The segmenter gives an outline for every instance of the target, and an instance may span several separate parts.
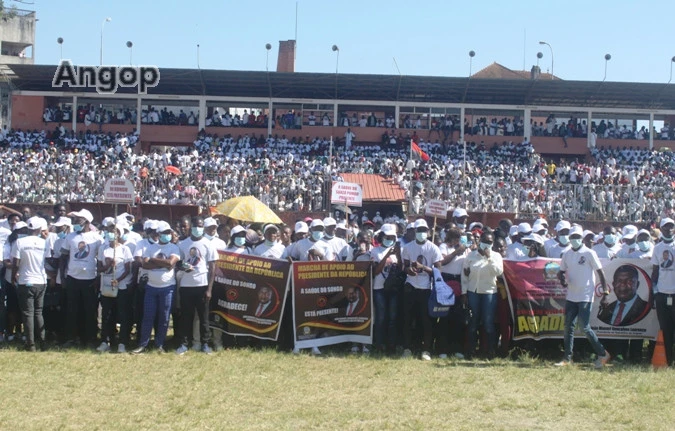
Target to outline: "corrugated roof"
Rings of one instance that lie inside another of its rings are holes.
[[[387,179],[381,175],[371,174],[364,174],[342,173],[340,175],[345,182],[355,183],[361,185],[363,192],[363,202],[405,202],[405,192],[398,184],[394,183],[391,179]]]

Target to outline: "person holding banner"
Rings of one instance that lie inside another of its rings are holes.
[[[453,290],[457,298],[462,295],[461,282],[461,276],[464,259],[471,252],[468,241],[462,230],[458,228],[452,228],[447,231],[445,241],[439,248],[443,257],[441,271],[443,279]],[[441,358],[446,358],[450,349],[455,350],[455,356],[461,359],[465,358],[463,354],[466,330],[464,319],[464,309],[460,304],[456,304],[450,308],[449,316],[439,318],[439,323],[437,345]]]
[[[464,305],[468,305],[471,311],[471,316],[469,320],[468,347],[465,357],[469,360],[476,351],[477,343],[477,334],[479,322],[483,322],[483,329],[487,335],[488,349],[488,358],[494,357],[497,344],[495,321],[497,305],[497,277],[503,273],[503,260],[500,254],[492,251],[494,237],[491,232],[487,231],[480,236],[479,246],[464,259],[462,275],[462,300]]]
[[[279,259],[282,257],[285,247],[278,241],[279,237],[279,228],[273,224],[269,224],[264,227],[263,233],[264,237],[264,242],[255,247],[253,251],[254,255],[263,257]]]
[[[251,254],[251,249],[247,246],[246,241],[246,237],[247,231],[243,226],[237,225],[231,229],[230,234],[230,243],[225,251],[238,254]]]
[[[433,340],[432,321],[428,313],[428,305],[431,288],[431,276],[434,267],[441,269],[442,254],[437,246],[428,240],[428,225],[424,219],[419,219],[414,222],[415,232],[415,241],[406,244],[403,248],[401,254],[407,274],[403,297],[404,305],[404,324],[403,328],[404,336],[404,347],[403,358],[412,357],[412,331],[413,319],[416,319],[417,327],[422,329],[423,334],[421,359],[426,360],[431,360],[431,349]]]
[[[349,246],[346,240],[335,235],[336,233],[337,223],[335,219],[331,217],[328,217],[323,220],[325,229],[324,239],[323,240],[330,245],[337,260],[342,261],[346,261],[351,260],[353,250]]]
[[[675,254],[675,245],[673,233],[675,226],[675,221],[670,218],[663,218],[660,223],[661,237],[661,241],[654,248],[651,262],[653,266],[652,274],[653,290],[655,293],[655,300],[656,310],[660,328],[663,333],[664,345],[668,367],[673,365],[673,347],[675,335],[675,266],[673,265]]]
[[[590,325],[590,317],[596,283],[596,277],[600,282],[602,295],[601,306],[607,307],[607,297],[609,293],[601,263],[595,251],[584,246],[582,240],[583,230],[581,226],[575,224],[570,231],[570,238],[571,249],[563,254],[558,275],[561,285],[567,288],[565,311],[564,346],[564,359],[554,365],[559,366],[567,366],[572,364],[575,327],[578,317],[581,321],[582,329],[597,355],[597,359],[594,364],[596,369],[602,368],[611,358],[609,353],[601,343]]]
[[[392,351],[395,347],[397,338],[396,329],[396,324],[398,305],[398,291],[385,288],[385,282],[391,271],[400,268],[401,256],[400,242],[397,241],[396,228],[391,224],[384,224],[381,228],[381,245],[370,251],[371,260],[375,266],[373,270],[373,292],[375,309],[374,330],[374,344],[382,351]]]

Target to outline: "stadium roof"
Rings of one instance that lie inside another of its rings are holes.
[[[289,73],[246,71],[184,69],[160,68],[161,77],[158,86],[150,89],[146,97],[156,95],[213,96],[332,100],[336,98],[341,101],[374,101],[401,102],[413,105],[419,102],[427,103],[547,106],[567,106],[583,108],[611,108],[675,110],[675,84],[583,81],[507,79],[480,79],[448,77],[386,75],[316,73]],[[19,90],[43,92],[96,92],[93,88],[65,88],[54,89],[51,85],[56,65],[9,65],[16,77],[12,79],[14,87]],[[129,94],[138,91],[133,88],[120,88],[117,92]]]

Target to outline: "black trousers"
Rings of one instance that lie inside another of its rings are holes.
[[[200,323],[200,342],[203,344],[210,342],[210,330],[208,321],[209,311],[209,302],[205,301],[204,296],[207,290],[207,286],[200,286],[196,287],[181,287],[179,291],[180,296],[181,316],[180,320],[181,324],[181,343],[187,346],[191,346],[193,335],[193,323],[196,312]]]
[[[98,304],[96,286],[96,279],[82,280],[68,276],[66,285],[67,299],[66,334],[68,340],[73,340],[80,334],[83,343],[88,343],[95,342],[98,330],[97,325]],[[78,321],[81,315],[83,318],[83,327],[78,329]]]
[[[20,307],[22,313],[24,328],[24,334],[26,337],[26,344],[31,347],[35,346],[36,336],[42,344],[45,340],[45,327],[42,313],[46,288],[44,283],[39,285],[19,285],[17,289]]]
[[[670,294],[656,293],[656,310],[660,328],[663,332],[664,344],[668,366],[673,366],[673,347],[675,332],[675,294]],[[671,298],[672,305],[668,305],[668,298]]]
[[[130,343],[130,336],[132,325],[132,312],[133,292],[128,289],[118,290],[118,296],[113,298],[101,296],[102,317],[101,340],[113,344],[115,337],[116,322],[120,323],[119,343],[123,344],[127,347]]]
[[[417,330],[422,329],[422,350],[431,352],[433,336],[433,323],[428,313],[428,302],[431,291],[428,289],[419,289],[415,288],[407,282],[404,287],[403,302],[404,326],[403,324],[404,346],[405,350],[414,348],[412,337],[412,330],[413,324],[416,324]]]

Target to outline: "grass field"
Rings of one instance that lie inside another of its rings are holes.
[[[599,372],[584,364],[562,369],[534,359],[479,361],[397,359],[353,356],[337,353],[314,357],[304,354],[295,356],[270,350],[231,350],[209,355],[193,352],[180,356],[153,352],[139,356],[95,353],[83,351],[29,353],[8,349],[0,352],[2,404],[0,418],[0,430],[55,429],[92,430],[245,430],[300,430],[304,429],[351,430],[413,429],[420,430],[544,429],[575,430],[673,430],[675,418],[674,400],[675,372],[670,370],[652,371],[651,367],[610,366]]]

